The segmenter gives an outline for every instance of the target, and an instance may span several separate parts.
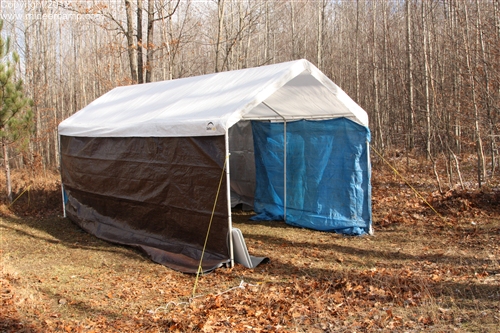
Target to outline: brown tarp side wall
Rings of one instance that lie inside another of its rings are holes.
[[[155,261],[172,268],[185,272],[196,272],[207,232],[224,164],[225,154],[225,141],[223,136],[183,138],[98,138],[61,136],[61,168],[62,180],[67,199],[65,204],[67,216],[85,230],[105,240],[140,247]],[[203,261],[204,272],[213,269],[228,261],[229,253],[227,241],[228,233],[228,219],[226,179],[224,175]]]

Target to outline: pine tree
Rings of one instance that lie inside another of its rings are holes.
[[[18,140],[27,138],[32,128],[32,112],[30,107],[32,103],[30,99],[24,96],[23,87],[23,80],[16,78],[16,67],[20,60],[18,53],[10,51],[10,37],[4,38],[2,33],[4,21],[0,20],[0,136],[2,147],[7,190],[7,197],[10,202],[12,201],[12,190],[10,173],[9,146]]]

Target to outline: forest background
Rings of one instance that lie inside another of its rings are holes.
[[[58,164],[57,124],[114,87],[138,83],[165,80],[276,63],[304,58],[312,62],[368,112],[371,124],[372,146],[383,154],[388,151],[401,155],[416,154],[424,157],[428,167],[432,167],[440,189],[445,186],[480,187],[498,174],[498,156],[500,97],[500,4],[498,0],[366,1],[303,0],[297,1],[269,0],[130,0],[44,1],[2,0],[0,4],[4,27],[2,34],[9,35],[21,60],[16,75],[24,81],[25,94],[33,100],[34,130],[26,149],[15,143],[9,145],[12,166],[54,171]],[[466,159],[474,159],[473,168],[462,177],[461,165]]]

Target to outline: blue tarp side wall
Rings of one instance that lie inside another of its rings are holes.
[[[287,196],[286,223],[293,225],[323,231],[332,231],[345,234],[360,235],[370,231],[372,221],[371,208],[371,177],[368,146],[370,139],[370,130],[343,117],[334,120],[314,121],[303,120],[287,123]],[[284,168],[283,164],[284,150],[284,123],[259,122],[253,121],[252,128],[255,150],[256,176],[256,185],[254,209],[257,214],[252,220],[283,220]]]

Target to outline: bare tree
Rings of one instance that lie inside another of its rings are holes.
[[[138,72],[137,81],[139,84],[144,83],[144,71],[143,48],[143,28],[142,30],[143,20],[142,16],[143,12],[143,7],[142,0],[137,0],[137,9],[136,13],[137,21],[137,36],[136,34],[137,44],[136,48],[137,52],[137,74]]]
[[[411,0],[405,0],[406,16],[406,35],[407,55],[408,95],[408,126],[407,131],[408,143],[408,147],[411,151],[414,147],[414,119],[415,115],[414,104],[413,69],[413,56],[411,32]]]
[[[323,42],[324,36],[325,14],[326,4],[325,0],[320,0],[322,1],[318,1],[318,10],[317,8],[318,21],[317,26],[318,24],[317,33],[317,57],[316,64],[317,62],[317,67],[321,70],[323,66]]]
[[[130,0],[124,0],[125,2],[126,13],[127,25],[126,35],[127,41],[127,48],[129,57],[129,61],[131,77],[132,82],[137,83],[138,81],[138,68],[137,51],[137,47],[135,42],[134,44],[134,30],[133,23],[132,6]]]
[[[152,82],[152,71],[154,51],[155,46],[154,41],[154,27],[155,17],[154,13],[155,1],[153,0],[148,0],[147,23],[147,44],[146,48],[147,52],[146,61],[146,82]]]
[[[217,0],[218,18],[218,24],[217,37],[215,45],[215,72],[218,72],[222,70],[219,66],[219,56],[221,48],[221,40],[223,32],[224,20],[225,4],[225,0]]]
[[[477,182],[481,188],[482,181],[485,177],[485,165],[483,147],[480,125],[479,112],[479,108],[477,98],[476,86],[474,74],[472,68],[472,57],[470,49],[470,44],[471,40],[470,35],[470,22],[467,3],[464,3],[464,18],[465,22],[463,35],[464,47],[465,47],[466,67],[469,78],[469,83],[471,88],[472,100],[472,104],[474,111],[474,134],[476,142],[477,166]]]

